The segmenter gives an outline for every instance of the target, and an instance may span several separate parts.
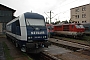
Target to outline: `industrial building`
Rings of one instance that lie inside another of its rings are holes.
[[[6,29],[6,23],[13,19],[14,18],[15,18],[14,14],[16,10],[13,9],[8,7],[1,4],[0,5],[0,34],[4,33]]]
[[[90,23],[90,4],[86,4],[86,5],[79,6],[74,8],[71,8],[70,11],[71,15],[70,13],[71,16],[70,21],[72,23]]]

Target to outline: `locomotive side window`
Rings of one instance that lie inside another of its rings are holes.
[[[15,34],[16,32],[16,23],[14,22],[13,21],[12,25],[11,29],[12,27],[12,33]]]
[[[19,21],[18,19],[16,22],[16,26],[20,26]]]
[[[18,20],[14,23],[16,23],[16,33],[17,35],[21,35],[20,26],[19,20]]]
[[[7,25],[6,30],[10,32],[11,32],[11,24]]]
[[[26,23],[28,27],[28,25],[39,26],[45,26],[45,24],[44,20],[38,19],[26,19]]]

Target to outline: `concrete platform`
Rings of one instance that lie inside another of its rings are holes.
[[[73,51],[67,50],[64,48],[53,45],[52,45],[50,46],[49,47],[44,49],[45,52],[47,52],[52,55],[56,55],[66,53],[71,52]]]

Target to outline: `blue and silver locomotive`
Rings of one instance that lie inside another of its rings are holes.
[[[41,15],[37,13],[33,13],[27,12],[19,16],[11,21],[7,23],[6,28],[6,34],[7,38],[9,38],[14,42],[16,47],[20,47],[21,51],[26,52],[30,52],[30,53],[34,52],[43,51],[41,50],[45,47],[48,47],[50,43],[48,41],[48,35],[46,26],[44,17]]]

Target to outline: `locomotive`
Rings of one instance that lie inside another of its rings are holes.
[[[82,23],[83,27],[84,25],[85,31],[85,33],[84,31],[85,35],[90,35],[90,23]]]
[[[27,12],[25,13],[24,13],[16,18],[12,20],[6,24],[6,37],[11,39],[15,44],[16,47],[19,47],[22,52],[35,53],[37,53],[43,51],[44,46],[45,47],[48,47],[50,43],[48,41],[48,35],[46,26],[44,17],[41,15],[37,13],[33,13]]]
[[[66,36],[70,36],[74,37],[74,38],[83,36],[84,35],[85,27],[84,29],[83,25],[79,24],[74,24],[70,23],[72,24],[62,24],[54,25],[54,34],[62,35]]]

